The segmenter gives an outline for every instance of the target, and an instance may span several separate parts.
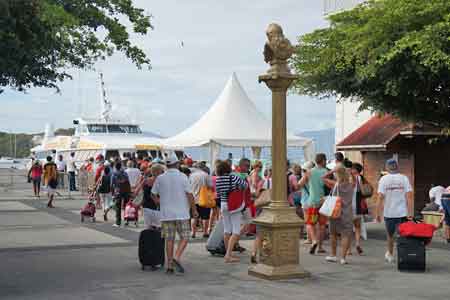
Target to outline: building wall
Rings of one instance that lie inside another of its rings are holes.
[[[408,177],[413,188],[414,198],[414,208],[416,212],[420,212],[429,200],[428,192],[432,185],[441,185],[446,187],[450,185],[450,139],[442,142],[432,143],[429,142],[429,137],[419,136],[413,138],[399,137],[389,144],[387,151],[381,152],[363,152],[364,175],[376,188],[382,170],[384,170],[385,161],[393,157],[398,159],[400,172]],[[375,204],[375,197],[370,202],[370,206],[373,208]]]
[[[336,104],[336,120],[335,143],[337,144],[340,142],[351,133],[360,127],[364,123],[370,119],[372,115],[371,112],[367,111],[358,112],[359,103],[351,102],[347,100],[342,100]]]
[[[416,154],[415,166],[416,188],[416,204],[420,210],[429,200],[428,192],[432,185],[441,185],[446,187],[450,185],[450,140],[442,142],[430,143],[426,137],[417,137],[413,147]]]
[[[376,191],[378,190],[378,183],[381,176],[381,172],[385,170],[385,161],[393,157],[399,160],[400,172],[408,177],[414,190],[415,182],[414,163],[415,159],[414,154],[407,151],[396,151],[398,149],[391,149],[395,151],[385,151],[381,152],[376,151],[362,152],[364,171],[364,175],[367,180],[372,184]],[[375,213],[376,201],[377,200],[375,194],[369,201],[369,207],[372,215]]]
[[[362,0],[325,0],[323,1],[324,5],[324,13],[327,14],[331,14],[345,9],[349,9],[353,7],[362,2],[364,1]]]

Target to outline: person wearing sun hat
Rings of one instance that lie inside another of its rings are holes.
[[[379,182],[378,191],[378,198],[376,216],[377,222],[381,222],[383,215],[387,234],[387,251],[385,255],[385,259],[388,263],[392,263],[394,260],[393,254],[395,233],[397,232],[398,225],[406,221],[413,216],[413,203],[412,188],[408,177],[399,173],[399,165],[396,159],[390,159],[386,161],[386,170],[388,174],[382,177]]]

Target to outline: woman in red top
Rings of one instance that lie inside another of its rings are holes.
[[[30,177],[33,184],[33,189],[35,197],[40,197],[40,190],[41,178],[43,173],[43,169],[41,164],[40,164],[39,160],[35,160],[32,165],[27,176]]]

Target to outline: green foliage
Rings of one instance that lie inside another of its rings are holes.
[[[33,146],[32,139],[33,135],[23,134],[18,134],[14,136],[13,134],[9,134],[4,132],[0,132],[0,157],[4,156],[13,157],[14,155],[14,147],[18,147],[16,148],[17,158],[26,157],[30,155],[30,150]]]
[[[45,133],[29,134],[22,133],[18,134],[12,134],[0,131],[0,157],[4,156],[13,157],[15,148],[16,147],[17,158],[22,158],[30,156],[30,149],[34,146],[32,141],[33,137],[39,135],[42,137]],[[66,129],[60,128],[55,131],[55,135],[69,136],[74,134],[74,128],[70,128]]]
[[[351,10],[329,16],[330,28],[321,29],[299,37],[299,45],[292,63],[300,77],[294,86],[298,93],[321,97],[340,96],[361,102],[360,109],[367,109],[384,113],[390,113],[408,121],[429,122],[445,127],[450,127],[450,0],[371,0]]]
[[[145,35],[152,27],[149,16],[144,13],[143,9],[135,8],[131,0],[0,0],[0,87],[8,86],[23,91],[31,86],[40,87],[50,87],[58,89],[57,83],[71,77],[65,70],[72,68],[88,69],[92,67],[95,61],[112,55],[114,51],[122,52],[140,68],[145,65],[150,67],[150,60],[141,49],[131,43],[129,39],[129,34],[124,23],[125,18],[132,24],[134,33]]]

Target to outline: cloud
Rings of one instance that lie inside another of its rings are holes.
[[[153,115],[154,117],[158,117],[160,118],[165,116],[165,114],[162,110],[153,108],[154,109],[150,109],[150,115]]]
[[[135,0],[135,4],[153,15],[154,30],[146,36],[131,35],[132,39],[140,45],[151,58],[152,70],[139,70],[120,53],[96,64],[97,69],[103,71],[108,97],[124,117],[133,117],[146,130],[157,131],[166,136],[174,135],[196,121],[217,99],[231,73],[235,71],[248,95],[265,115],[271,116],[271,95],[266,86],[257,82],[258,75],[268,69],[263,60],[262,49],[266,39],[265,30],[269,23],[276,21],[282,25],[288,38],[294,43],[299,35],[327,25],[323,15],[322,1],[300,0],[276,0],[244,1],[240,0],[214,1],[195,0],[189,1],[169,0],[161,1]],[[58,127],[71,127],[71,120],[81,115],[98,116],[100,108],[100,90],[97,72],[69,70],[75,79],[60,84],[61,94],[56,94],[52,89],[31,89],[28,94],[6,91],[0,97],[2,104],[1,126],[10,126],[13,130],[34,132],[42,130],[49,119]],[[290,131],[295,132],[331,125],[335,118],[335,106],[333,100],[325,101],[289,94],[288,99],[288,126]],[[179,46],[182,40],[185,47]]]

